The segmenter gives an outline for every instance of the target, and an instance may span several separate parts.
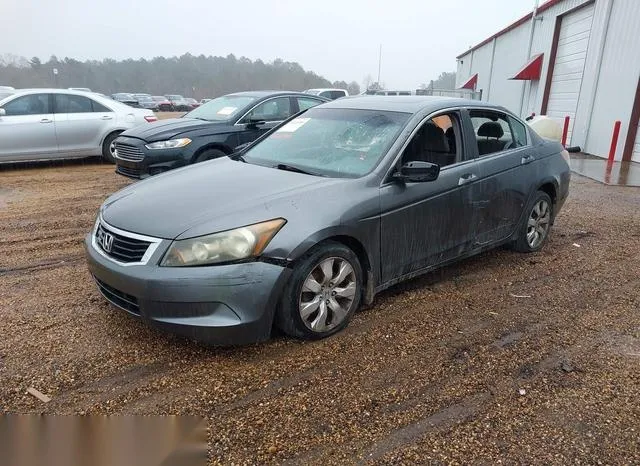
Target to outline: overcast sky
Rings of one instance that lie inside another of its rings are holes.
[[[0,15],[3,19],[0,37],[0,52],[47,59],[51,55],[80,59],[131,58],[180,55],[184,53],[226,56],[230,54],[268,61],[278,58],[299,62],[302,66],[332,80],[354,80],[361,84],[367,74],[376,80],[378,71],[378,47],[382,44],[381,81],[389,88],[415,89],[420,83],[435,79],[441,71],[456,70],[455,56],[506,26],[532,9],[535,0],[397,0],[393,1],[361,0],[288,1],[260,0],[0,0]]]

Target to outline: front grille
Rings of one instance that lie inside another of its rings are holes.
[[[136,239],[118,234],[110,230],[100,223],[95,234],[95,242],[100,249],[108,256],[120,262],[129,263],[140,262],[149,247],[151,243],[147,241]]]
[[[136,314],[140,314],[138,299],[133,296],[120,291],[103,282],[94,276],[98,288],[102,295],[111,303],[125,310]]]
[[[119,165],[117,165],[116,171],[121,174],[129,177],[136,178],[140,178],[140,170],[136,168],[132,168],[126,167]]]
[[[115,144],[116,153],[116,157],[124,160],[137,162],[142,160],[144,158],[144,154],[141,149],[135,146],[130,145],[117,142]]]

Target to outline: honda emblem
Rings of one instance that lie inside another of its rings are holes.
[[[114,239],[113,235],[103,230],[102,230],[99,238],[101,245],[105,252],[111,252],[113,244]]]

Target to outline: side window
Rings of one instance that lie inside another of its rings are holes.
[[[508,116],[508,120],[512,129],[512,131],[514,142],[514,147],[521,147],[527,145],[527,134],[525,126],[521,122],[510,116]]]
[[[333,99],[334,100],[345,96],[345,92],[343,91],[331,91],[331,99]]]
[[[402,164],[412,161],[423,161],[437,164],[442,168],[456,163],[462,160],[460,123],[457,114],[450,113],[437,116],[430,119],[421,126],[415,134],[405,149],[402,158]]]
[[[308,109],[318,105],[323,102],[319,100],[309,98],[299,97],[297,98],[299,109],[300,111]]]
[[[93,111],[92,102],[88,97],[66,94],[55,94],[55,103],[56,113],[90,113]]]
[[[269,122],[270,121],[279,121],[284,120],[292,115],[291,110],[290,101],[289,97],[281,97],[269,100],[259,105],[253,110],[252,110],[248,116],[249,118],[258,119]]]
[[[331,91],[324,91],[319,94],[322,98],[323,97],[330,99],[333,99]]]
[[[471,121],[475,132],[479,155],[482,156],[503,151],[517,147],[513,139],[510,126],[506,118],[506,115],[501,113],[487,110],[471,110],[470,115]]]
[[[7,103],[3,107],[7,116],[13,116],[36,115],[52,113],[49,104],[49,94],[31,94],[25,96],[19,97]]]

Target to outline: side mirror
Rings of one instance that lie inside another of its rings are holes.
[[[427,182],[436,180],[439,176],[440,166],[437,164],[421,161],[411,161],[402,165],[394,175],[394,178],[406,182]]]
[[[254,128],[259,126],[265,124],[265,120],[255,117],[249,117],[247,120],[247,127]]]
[[[0,108],[0,117],[6,116],[6,110],[4,108]]]

